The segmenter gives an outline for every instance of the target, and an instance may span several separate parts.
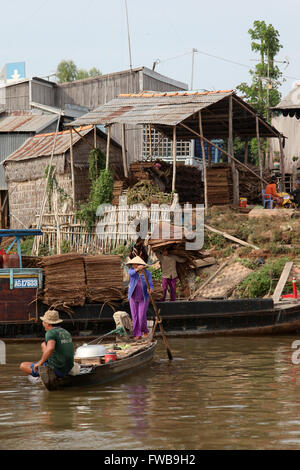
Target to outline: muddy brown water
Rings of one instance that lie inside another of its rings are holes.
[[[40,344],[7,343],[7,363],[0,366],[0,449],[33,450],[37,449],[60,450],[142,450],[146,449],[185,450],[300,449],[300,366],[292,363],[292,344],[299,336],[250,338],[210,338],[168,339],[175,360],[169,363],[164,345],[160,339],[153,363],[144,370],[111,384],[49,393],[40,385],[32,385],[17,367],[22,360],[37,360],[40,356]]]

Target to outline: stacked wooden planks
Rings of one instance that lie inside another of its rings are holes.
[[[69,253],[71,254],[57,255],[42,258],[40,264],[44,271],[45,285],[43,299],[42,297],[43,302],[50,306],[60,302],[69,306],[82,306],[85,304],[86,294],[85,272],[83,258],[81,254]]]
[[[123,286],[123,276],[122,259],[120,256],[110,255],[100,255],[98,256],[88,256],[84,257],[87,290],[86,294],[88,303],[99,303],[112,301],[123,300],[126,295]]]
[[[231,190],[230,186],[232,183],[231,171],[229,165],[223,165],[215,165],[207,169],[207,183],[208,203],[211,205],[221,205],[230,204],[231,200]]]
[[[128,188],[128,184],[126,181],[122,180],[118,180],[114,181],[113,195],[113,199],[112,204],[114,205],[118,205],[119,203],[119,197],[122,195],[123,191],[127,189]]]

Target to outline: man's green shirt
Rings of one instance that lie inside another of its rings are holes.
[[[74,364],[74,348],[71,335],[68,331],[60,327],[54,327],[47,331],[45,335],[45,341],[47,344],[49,340],[55,340],[55,350],[48,360],[49,367],[62,373],[67,373],[73,368]]]

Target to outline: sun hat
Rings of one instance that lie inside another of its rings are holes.
[[[143,259],[138,256],[130,260],[126,263],[127,265],[136,264],[145,266],[149,266],[143,261]]]
[[[43,317],[40,317],[40,319],[44,322],[48,324],[57,324],[62,322],[64,321],[59,318],[59,313],[55,310],[48,310]]]

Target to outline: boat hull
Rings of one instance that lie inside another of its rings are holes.
[[[281,303],[280,305],[274,305],[272,299],[246,299],[242,300],[181,301],[157,303],[165,332],[171,336],[195,336],[204,337],[208,336],[245,335],[249,336],[289,334],[300,331],[300,302]],[[96,337],[115,329],[113,314],[117,310],[131,312],[128,304],[116,304],[112,305],[102,305],[92,304],[73,308],[73,313],[69,314],[61,311],[60,316],[64,321],[65,328],[75,337]],[[23,340],[38,339],[44,338],[44,331],[40,320],[32,321],[4,321],[0,321],[0,338],[7,341],[17,339]],[[43,314],[48,307],[40,303],[38,317]],[[148,319],[155,319],[155,314],[150,305],[148,313]],[[159,336],[159,328],[156,332]]]
[[[42,366],[39,369],[42,382],[48,391],[55,391],[66,388],[101,385],[107,383],[112,382],[139,370],[149,364],[153,359],[155,349],[157,342],[151,343],[148,348],[130,357],[105,364],[93,366],[91,372],[74,376],[69,375],[61,379],[57,378],[52,370],[48,367]]]

